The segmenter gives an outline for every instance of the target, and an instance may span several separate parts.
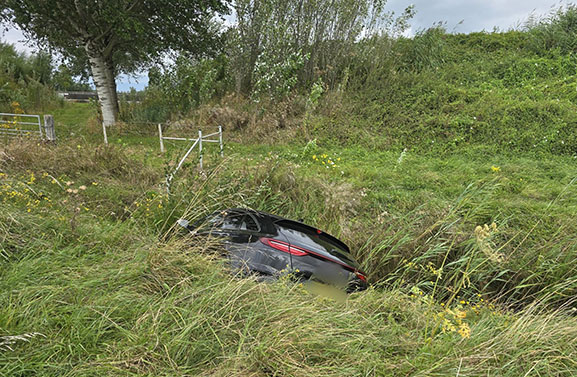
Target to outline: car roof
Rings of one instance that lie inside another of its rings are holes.
[[[288,221],[294,223],[300,224],[300,225],[310,229],[311,231],[315,231],[322,232],[324,236],[325,236],[341,246],[348,252],[350,252],[349,247],[343,242],[337,238],[308,224],[295,220],[272,214],[262,211],[255,210],[246,208],[231,208],[224,210],[228,212],[247,213],[252,214],[261,217],[268,217],[274,223],[281,221]]]

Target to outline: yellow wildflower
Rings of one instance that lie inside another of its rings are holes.
[[[460,324],[458,331],[462,338],[470,338],[471,331],[469,326],[465,323],[461,323],[463,324]]]

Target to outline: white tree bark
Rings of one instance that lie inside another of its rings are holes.
[[[119,112],[119,104],[117,92],[117,88],[115,78],[116,78],[116,74],[113,63],[110,58],[106,62],[107,84],[108,84],[110,97],[114,108],[115,120],[118,116]]]
[[[105,127],[113,125],[116,123],[117,108],[117,100],[116,87],[113,74],[109,71],[105,59],[97,54],[92,54],[88,52],[89,59],[91,67],[92,76],[98,96],[103,120],[103,124]]]

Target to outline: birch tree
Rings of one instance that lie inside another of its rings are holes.
[[[227,0],[41,0],[0,0],[0,16],[2,20],[20,28],[28,38],[43,46],[49,46],[59,51],[65,55],[85,60],[89,67],[98,94],[104,126],[115,124],[118,112],[118,103],[115,79],[120,72],[129,73],[160,61],[164,52],[183,49],[201,55],[205,54],[214,45],[216,35],[218,30],[214,21],[215,14],[227,12]]]

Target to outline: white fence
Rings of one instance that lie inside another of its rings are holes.
[[[218,126],[218,132],[212,133],[207,135],[203,135],[202,130],[198,130],[198,138],[189,138],[177,137],[163,136],[162,129],[162,125],[158,123],[159,138],[160,148],[161,152],[165,153],[164,140],[188,141],[193,142],[176,167],[167,177],[167,189],[169,190],[171,182],[175,175],[182,166],[185,161],[196,147],[198,147],[199,153],[199,165],[200,169],[203,169],[203,143],[219,143],[220,152],[220,156],[224,158],[224,148],[222,126]],[[211,137],[215,137],[217,134],[219,139],[210,139]]]
[[[0,113],[0,135],[5,138],[24,137],[37,137],[43,140],[54,141],[55,139],[55,134],[53,117],[50,115],[44,115],[44,128],[41,120],[40,115],[20,114],[4,113]]]

